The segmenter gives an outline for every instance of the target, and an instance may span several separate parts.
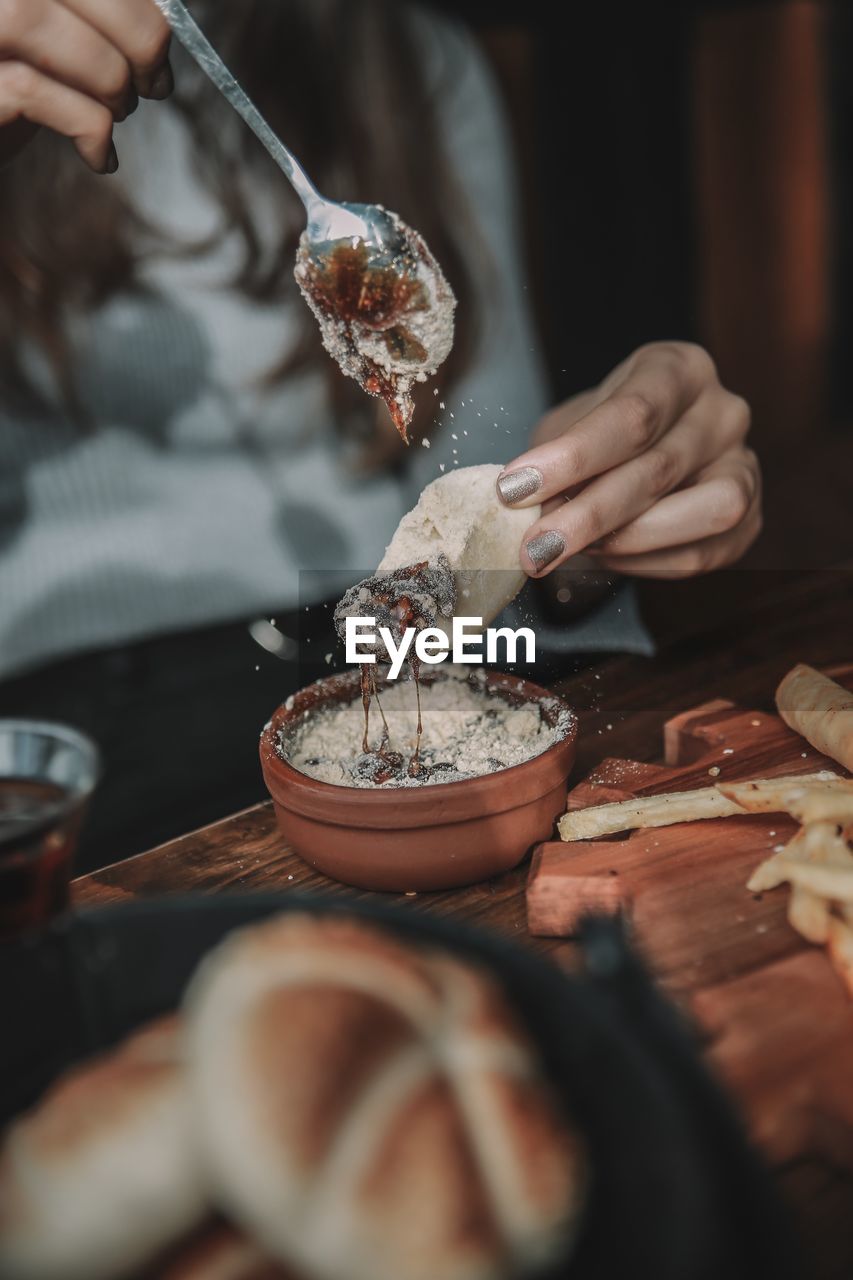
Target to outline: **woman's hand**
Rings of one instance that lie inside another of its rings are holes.
[[[660,342],[639,348],[597,387],[550,411],[536,429],[536,445],[507,466],[497,481],[500,499],[514,508],[542,503],[543,515],[527,530],[521,552],[521,566],[532,577],[541,577],[580,552],[593,556],[602,567],[626,574],[685,577],[720,568],[740,558],[761,529],[761,482],[757,458],[744,444],[751,418],[747,402],[721,387],[712,358],[701,348],[690,343]]]
[[[136,106],[137,97],[165,98],[173,88],[168,60],[169,26],[152,0],[0,0],[0,163],[11,158],[42,125],[70,138],[83,159],[96,173],[114,172],[118,163],[112,140],[113,123],[124,119]]]

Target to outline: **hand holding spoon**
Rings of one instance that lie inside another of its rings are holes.
[[[181,0],[155,0],[177,39],[255,134],[290,182],[306,208],[307,224],[297,253],[296,279],[319,323],[325,347],[347,375],[355,379],[369,394],[382,396],[405,443],[413,411],[412,385],[426,380],[444,360],[452,347],[455,298],[439,267],[422,238],[393,213],[376,204],[344,203],[329,200],[319,193],[294,155],[286,148],[220,58]]]

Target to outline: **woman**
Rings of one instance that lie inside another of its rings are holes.
[[[244,621],[273,613],[286,633],[296,628],[296,610],[332,599],[349,580],[374,568],[397,521],[426,481],[448,466],[505,459],[537,441],[505,468],[500,495],[512,504],[546,501],[520,552],[527,572],[542,578],[583,548],[620,573],[694,572],[729,562],[754,538],[759,522],[758,469],[744,445],[747,407],[719,386],[710,357],[688,344],[658,344],[635,353],[600,386],[543,416],[547,399],[520,271],[511,164],[495,92],[469,38],[445,20],[393,0],[257,0],[199,5],[198,17],[266,115],[328,196],[384,202],[425,235],[459,297],[458,338],[451,361],[421,394],[414,421],[431,446],[403,452],[383,408],[343,381],[325,356],[291,279],[302,209],[252,137],[185,59],[170,68],[168,30],[152,0],[18,0],[0,8],[0,156],[8,161],[0,194],[0,451],[0,713],[47,714],[89,727],[104,747],[107,773],[90,836],[88,862],[120,856],[260,796],[250,737],[298,675],[253,646]]]

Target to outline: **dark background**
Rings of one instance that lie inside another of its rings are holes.
[[[691,338],[710,348],[725,383],[748,398],[754,411],[753,443],[762,460],[766,485],[766,528],[746,563],[757,567],[823,567],[853,556],[853,444],[850,357],[853,323],[853,197],[851,193],[853,114],[853,4],[848,0],[754,0],[750,3],[643,3],[438,0],[436,5],[473,24],[505,90],[523,183],[527,249],[538,317],[556,396],[566,396],[598,379],[639,343],[662,338]]]

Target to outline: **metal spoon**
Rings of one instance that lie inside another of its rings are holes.
[[[312,244],[321,245],[337,240],[356,237],[373,249],[393,254],[405,251],[406,246],[395,223],[384,209],[374,204],[340,203],[327,199],[319,193],[293,154],[285,147],[218,55],[181,0],[154,0],[169,23],[173,34],[215,86],[247,124],[288,179],[305,206],[308,218],[307,235]]]

